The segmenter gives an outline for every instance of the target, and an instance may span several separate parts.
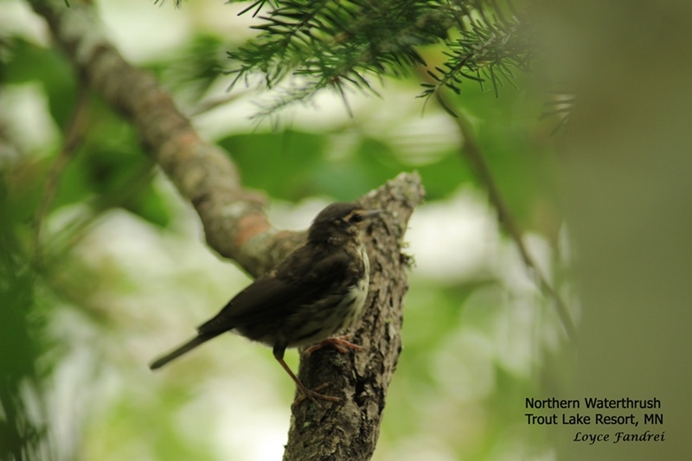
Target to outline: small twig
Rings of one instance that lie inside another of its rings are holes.
[[[462,135],[464,142],[461,152],[473,169],[481,182],[487,190],[491,202],[497,211],[499,221],[505,228],[515,243],[526,267],[535,274],[535,280],[540,290],[547,296],[555,301],[556,309],[570,340],[576,341],[577,331],[566,304],[544,275],[527,249],[523,237],[523,233],[510,211],[497,185],[475,136],[475,134],[470,122],[463,112],[459,111],[455,117],[451,117]],[[446,100],[444,95],[440,90],[439,97],[444,105],[451,107],[450,103]]]
[[[221,106],[232,102],[249,93],[249,90],[241,90],[233,93],[229,93],[219,96],[207,99],[198,104],[187,112],[187,117],[195,117],[211,111]]]
[[[83,139],[87,121],[89,88],[84,82],[80,82],[74,109],[70,120],[66,128],[63,145],[47,175],[44,190],[34,218],[34,245],[35,257],[38,262],[41,258],[41,233],[44,221],[56,197],[60,178]]]
[[[105,196],[100,197],[90,204],[89,211],[82,214],[63,226],[59,231],[52,235],[50,241],[43,244],[42,249],[42,256],[47,267],[54,261],[59,261],[68,251],[74,247],[87,236],[90,229],[102,216],[104,211],[122,205],[141,192],[142,188],[151,183],[155,172],[152,162],[141,167],[133,173],[128,182],[128,186]]]

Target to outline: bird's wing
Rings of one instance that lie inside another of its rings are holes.
[[[303,247],[278,266],[275,270],[260,277],[238,294],[214,317],[199,327],[198,332],[202,334],[228,330],[243,325],[261,322],[269,316],[282,316],[301,305],[309,304],[323,295],[333,284],[348,277],[349,259],[345,252],[337,251],[321,258],[317,261],[304,255]]]

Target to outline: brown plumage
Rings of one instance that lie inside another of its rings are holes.
[[[359,236],[358,223],[377,215],[380,211],[368,211],[353,203],[334,203],[320,212],[309,228],[307,242],[292,253],[270,272],[261,276],[230,300],[217,315],[200,326],[196,337],[151,364],[151,369],[157,369],[211,339],[225,332],[234,330],[246,337],[272,347],[274,355],[306,397],[335,401],[339,399],[307,390],[282,359],[286,348],[312,345],[327,340],[341,330],[350,327],[360,314],[368,291],[369,277],[369,261]],[[340,344],[350,344],[341,340]]]

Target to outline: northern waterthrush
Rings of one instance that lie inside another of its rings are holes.
[[[235,331],[250,339],[272,347],[274,357],[291,377],[303,395],[313,400],[317,398],[332,401],[339,401],[337,397],[328,396],[306,388],[283,360],[286,348],[312,345],[324,342],[333,342],[336,346],[359,347],[340,339],[332,338],[336,333],[351,326],[359,316],[367,296],[369,283],[369,260],[359,234],[358,224],[379,214],[379,210],[370,211],[351,203],[333,203],[319,213],[308,230],[307,241],[273,269],[260,277],[230,300],[217,315],[199,327],[197,336],[170,353],[153,362],[149,367],[154,370],[224,332]]]

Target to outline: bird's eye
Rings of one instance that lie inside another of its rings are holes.
[[[348,218],[349,222],[356,223],[360,222],[363,220],[363,216],[362,215],[358,213],[354,213]]]

